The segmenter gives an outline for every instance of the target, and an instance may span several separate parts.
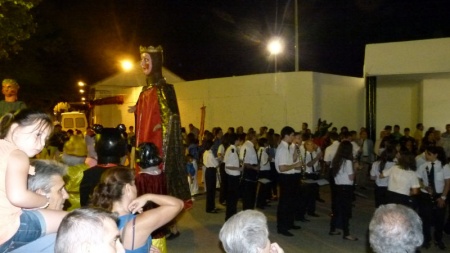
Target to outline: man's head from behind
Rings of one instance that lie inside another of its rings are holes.
[[[34,175],[29,175],[27,184],[30,191],[43,195],[47,196],[49,199],[49,204],[48,209],[57,210],[62,210],[66,199],[69,197],[67,192],[65,188],[65,183],[63,179],[67,172],[67,166],[61,163],[51,160],[32,160],[29,165],[34,166],[35,170]]]
[[[267,219],[263,213],[253,210],[245,210],[247,211],[242,211],[236,214],[226,221],[221,229],[219,235],[220,240],[224,248],[227,253],[236,253],[240,252],[253,253],[264,252],[264,249],[267,249],[270,243],[268,236]]]
[[[381,205],[375,212],[369,225],[369,233],[370,245],[376,253],[412,252],[415,252],[416,248],[420,246],[423,242],[422,223],[420,218],[416,213],[416,212],[406,206],[394,204]]]
[[[55,246],[55,253],[95,253],[99,252],[106,253],[125,253],[124,249],[120,241],[119,230],[117,226],[117,217],[111,213],[99,209],[87,208],[82,208],[73,211],[66,216],[62,221],[57,233],[57,236]]]

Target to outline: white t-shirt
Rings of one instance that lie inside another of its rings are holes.
[[[267,152],[265,147],[260,147],[257,154],[259,159],[260,165],[260,171],[269,171],[270,169],[269,156]]]
[[[304,150],[304,152],[302,154],[302,158],[305,164],[305,172],[307,173],[311,173],[320,171],[321,168],[320,167],[319,160],[318,160],[311,166],[306,165],[312,160],[315,159],[320,152],[321,152],[319,147],[316,151],[311,152]],[[313,168],[314,166],[314,170],[313,172]],[[312,153],[312,158],[311,156]]]
[[[213,150],[206,150],[203,155],[203,162],[206,168],[216,167],[220,164],[219,163],[217,159],[214,155],[212,151]]]
[[[239,158],[245,163],[255,165],[253,164],[258,164],[258,161],[256,151],[254,145],[251,141],[247,140],[241,147],[240,149]]]
[[[341,168],[337,174],[334,179],[337,186],[338,185],[353,185],[353,180],[350,180],[349,176],[353,174],[353,163],[351,160],[347,160],[347,159],[342,163]]]
[[[239,157],[237,152],[237,148],[233,145],[230,145],[225,152],[224,158],[225,168],[225,172],[229,175],[235,176],[239,176],[240,175],[240,171],[227,169],[227,167],[239,167]]]
[[[450,177],[450,172],[448,169],[448,165],[446,170],[443,166],[442,168],[442,163],[438,160],[437,160],[435,161],[434,162],[434,180],[436,192],[438,194],[443,192],[445,184],[445,179],[449,179]],[[417,169],[416,173],[418,178],[422,180],[422,181],[425,187],[429,186],[429,184],[427,172],[427,168],[431,169],[432,164],[428,160],[427,162],[423,164]],[[427,193],[426,189],[421,189],[421,191]]]
[[[282,172],[279,170],[279,166],[284,165],[290,165],[294,164],[293,160],[293,156],[294,148],[289,148],[289,144],[286,142],[282,140],[278,146],[276,151],[275,160],[275,165],[276,169],[279,173],[286,174],[291,174],[300,173],[300,171],[293,169],[286,171]]]
[[[415,172],[410,170],[405,170],[401,168],[397,165],[395,165],[390,168],[386,170],[383,170],[383,174],[385,177],[389,177],[388,190],[394,192],[405,195],[409,196],[411,188],[419,188],[420,186],[418,179]]]
[[[333,143],[325,149],[324,160],[325,162],[330,163],[331,163],[335,155],[340,144],[340,142],[338,141],[333,141]]]
[[[372,168],[371,169],[370,174],[372,177],[376,177],[375,182],[377,186],[382,187],[387,187],[388,185],[389,177],[380,178],[381,172],[380,174],[380,169],[379,167],[381,162],[379,161],[377,161],[372,164]],[[390,168],[396,164],[395,162],[388,162],[390,161],[386,162],[385,166],[383,170],[385,170]]]

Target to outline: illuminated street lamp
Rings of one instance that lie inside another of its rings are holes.
[[[132,68],[133,70],[133,65],[132,61],[128,60],[123,60],[119,63],[121,63],[121,66],[123,70],[124,71],[126,72],[131,70]]]
[[[276,74],[277,70],[277,55],[281,53],[283,50],[283,43],[281,39],[282,38],[276,37],[272,39],[271,39],[268,44],[267,49],[270,53],[270,54],[274,56],[275,66],[274,64],[275,72]]]
[[[83,87],[87,85],[83,82],[81,80],[80,82],[79,80],[78,85],[79,87]]]
[[[84,89],[80,89],[79,91],[82,95],[85,91]]]

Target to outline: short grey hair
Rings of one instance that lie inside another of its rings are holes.
[[[258,211],[252,210],[245,210],[236,214],[227,220],[220,230],[219,237],[224,249],[228,253],[258,253],[260,250],[264,249],[269,241],[268,237],[269,233],[268,234],[267,220],[264,214]]]
[[[30,166],[34,166],[35,170],[34,175],[28,175],[28,190],[35,192],[39,189],[46,193],[50,193],[49,192],[52,186],[53,188],[51,177],[55,175],[60,175],[63,179],[67,173],[67,166],[61,163],[51,160],[47,160],[38,159],[34,160],[30,160]]]
[[[90,208],[81,208],[73,211],[64,217],[58,229],[55,245],[55,253],[83,253],[83,244],[88,243],[94,245],[102,243],[104,231],[104,221],[110,219],[115,223],[117,223],[117,215],[102,209]]]
[[[415,252],[416,248],[423,244],[422,221],[415,211],[405,206],[396,204],[387,204],[379,207],[375,212],[369,225],[369,238],[372,249],[377,253],[395,253],[400,252],[404,253]]]

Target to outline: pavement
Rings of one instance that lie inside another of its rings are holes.
[[[350,233],[360,239],[357,241],[351,241],[343,240],[341,236],[332,236],[328,235],[330,218],[330,195],[329,186],[325,185],[320,187],[320,194],[325,203],[321,203],[317,202],[317,213],[321,217],[307,217],[311,222],[300,222],[296,221],[296,225],[300,225],[302,229],[289,231],[295,235],[292,237],[287,237],[277,234],[276,223],[276,218],[277,202],[271,202],[271,206],[267,207],[263,210],[255,209],[263,212],[267,216],[269,231],[269,239],[273,242],[277,242],[287,253],[296,252],[331,252],[335,253],[346,252],[372,252],[368,242],[368,225],[375,209],[373,197],[373,187],[369,187],[365,190],[357,190],[356,200],[354,203],[353,216],[350,222]],[[225,218],[225,207],[217,202],[218,191],[216,197],[216,207],[221,209],[218,214],[205,213],[205,193],[195,197],[193,208],[182,213],[178,220],[178,228],[180,232],[180,236],[167,242],[168,252],[173,253],[181,252],[186,253],[220,253],[224,252],[218,237],[219,232]],[[444,252],[433,245],[428,249],[421,249],[421,253]],[[444,243],[450,248],[450,236],[444,234]],[[237,208],[241,208],[240,202]]]

